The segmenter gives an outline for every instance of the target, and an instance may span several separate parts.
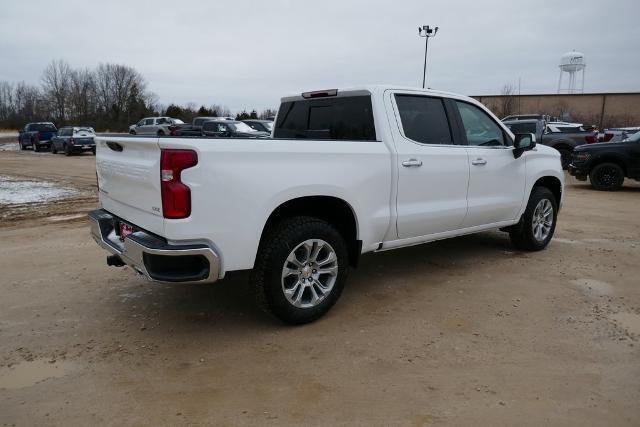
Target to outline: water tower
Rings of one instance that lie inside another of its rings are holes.
[[[571,94],[576,93],[577,80],[578,74],[581,73],[581,84],[580,93],[584,93],[584,87],[586,63],[584,55],[580,52],[572,51],[573,52],[568,52],[562,55],[559,67],[560,69],[560,73],[558,87],[558,93],[565,92]],[[562,87],[563,73],[568,73],[568,86],[565,88]]]

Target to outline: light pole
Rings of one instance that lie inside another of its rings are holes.
[[[429,38],[433,37],[437,34],[439,27],[431,28],[427,25],[418,28],[419,36],[425,38],[425,51],[424,60],[423,77],[423,81],[422,85],[423,89],[425,88],[426,78],[427,53],[428,51],[428,42]]]

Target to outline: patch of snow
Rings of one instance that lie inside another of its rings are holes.
[[[19,144],[17,143],[6,143],[4,144],[0,144],[0,151],[15,151],[19,150]]]
[[[66,198],[76,194],[77,190],[66,187],[61,187],[52,182],[23,180],[13,177],[0,175],[0,205],[32,203],[37,202],[44,202]]]

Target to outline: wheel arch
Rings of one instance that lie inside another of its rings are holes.
[[[592,160],[589,169],[589,173],[597,166],[603,163],[613,163],[621,167],[626,177],[628,174],[628,169],[626,161],[622,157],[615,154],[605,154],[598,156]]]
[[[557,204],[559,208],[561,203],[562,197],[562,192],[563,190],[561,180],[554,176],[547,175],[537,179],[532,188],[540,187],[544,187],[548,189],[553,193]]]
[[[343,199],[336,196],[316,195],[293,198],[283,202],[274,209],[267,219],[262,229],[259,243],[261,246],[264,237],[268,229],[283,219],[295,216],[309,216],[318,218],[326,221],[336,227],[344,238],[348,246],[350,263],[354,266],[358,266],[357,265],[362,248],[362,242],[358,238],[358,223],[355,211],[351,205]]]

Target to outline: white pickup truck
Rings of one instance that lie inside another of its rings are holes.
[[[498,228],[508,232],[514,245],[521,250],[543,250],[552,238],[563,193],[564,177],[558,151],[536,144],[532,134],[514,134],[484,106],[471,98],[437,91],[377,86],[352,89],[309,92],[282,99],[271,139],[248,139],[118,136],[97,137],[97,172],[101,208],[90,213],[92,235],[97,243],[113,254],[107,258],[109,265],[128,265],[153,281],[210,283],[223,278],[227,271],[252,269],[252,282],[262,306],[286,323],[305,323],[317,319],[329,310],[342,293],[349,267],[357,265],[360,254],[388,250]]]

